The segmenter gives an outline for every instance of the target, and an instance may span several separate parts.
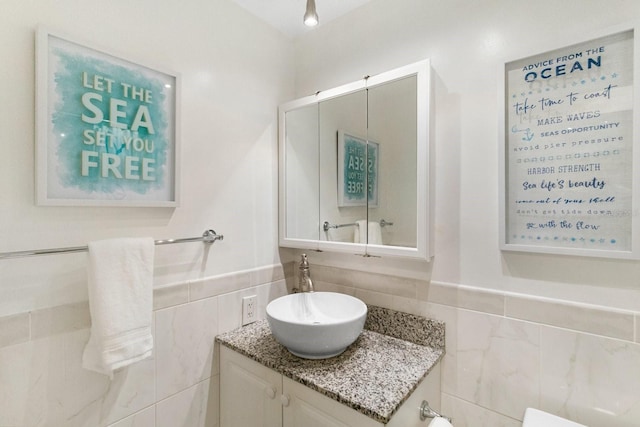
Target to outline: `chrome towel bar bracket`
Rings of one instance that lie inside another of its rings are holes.
[[[423,400],[419,409],[420,413],[420,421],[424,421],[427,419],[431,419],[440,417],[446,419],[451,424],[452,419],[440,414],[431,408],[426,400]]]

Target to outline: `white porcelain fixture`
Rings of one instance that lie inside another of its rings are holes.
[[[527,408],[525,412],[523,423],[523,427],[587,427],[582,424],[577,423],[533,408]]]
[[[367,312],[367,307],[361,300],[345,294],[329,292],[304,292],[284,296],[276,299],[267,305],[266,312],[270,328],[276,340],[283,345],[292,353],[297,356],[310,359],[323,359],[339,355],[358,338],[363,328]]]

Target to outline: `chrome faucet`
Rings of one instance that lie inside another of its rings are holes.
[[[301,254],[301,261],[299,267],[299,275],[298,288],[300,292],[314,292],[314,288],[313,283],[310,276],[309,264],[308,259],[306,254]]]

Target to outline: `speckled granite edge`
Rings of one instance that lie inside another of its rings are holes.
[[[412,342],[416,344],[443,349],[445,348],[445,323],[440,321],[376,306],[368,305],[368,310],[367,317],[364,328],[379,333]]]
[[[217,336],[216,341],[261,364],[330,398],[348,406],[381,423],[388,423],[394,414],[443,356],[445,348],[436,348],[422,345],[371,330],[364,330],[359,338],[342,354],[333,358],[320,360],[302,359],[292,354],[273,338],[267,321],[263,320],[236,330]]]

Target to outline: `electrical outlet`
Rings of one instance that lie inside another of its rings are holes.
[[[257,295],[250,295],[252,296],[243,297],[242,302],[242,326],[255,322],[257,319]]]

